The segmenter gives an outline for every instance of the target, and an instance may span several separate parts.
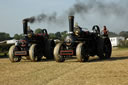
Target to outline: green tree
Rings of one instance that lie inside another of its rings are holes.
[[[16,34],[14,35],[14,39],[15,39],[19,40],[19,36],[20,35]]]
[[[9,34],[4,32],[0,32],[0,41],[11,39],[10,35]]]
[[[118,34],[123,37],[128,38],[128,31],[122,31]]]
[[[49,33],[49,38],[52,39],[56,39],[56,37],[54,33]]]
[[[8,40],[11,39],[11,38],[9,34],[4,32],[0,32],[0,41]],[[10,46],[11,45],[4,44],[2,45],[0,45],[0,52],[5,52],[6,51],[7,52]]]
[[[15,34],[13,38],[18,40],[23,38],[23,34],[17,35],[19,34]]]
[[[51,39],[57,39],[64,40],[67,35],[67,31],[63,31],[63,32],[49,33],[50,40]]]
[[[67,35],[67,31],[63,31],[62,33],[61,31],[61,40],[64,40],[65,39]]]
[[[42,29],[38,28],[35,30],[35,34],[41,33]]]
[[[60,32],[56,32],[55,35],[57,39],[61,39],[61,33]]]
[[[109,37],[114,37],[119,36],[119,35],[113,32],[108,32]]]

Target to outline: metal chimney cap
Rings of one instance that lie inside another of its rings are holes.
[[[74,18],[74,16],[69,16],[69,20],[70,19]]]

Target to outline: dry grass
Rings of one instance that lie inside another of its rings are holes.
[[[91,58],[90,57],[90,62],[82,63],[76,61],[78,60],[75,59],[67,60],[63,63],[57,63],[54,61],[50,61],[34,62],[24,61],[17,63],[9,63],[11,62],[7,59],[9,58],[0,58],[0,85],[128,85],[128,49],[121,50],[117,49],[114,49],[113,51],[112,58],[108,60],[100,61],[99,60],[97,57]]]

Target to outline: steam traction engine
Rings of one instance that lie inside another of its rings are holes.
[[[27,59],[30,59],[32,61],[40,61],[42,57],[43,56],[44,56],[48,59],[52,59],[53,57],[53,50],[55,45],[54,41],[49,39],[47,32],[47,30],[45,29],[42,30],[40,34],[34,34],[32,30],[30,29],[28,29],[28,22],[32,21],[31,20],[31,18],[26,18],[28,19],[24,19],[23,22],[23,26],[24,38],[20,40],[14,45],[10,47],[9,52],[9,58],[11,62],[19,62],[23,56],[27,57]]]
[[[86,31],[77,25],[74,28],[74,16],[69,16],[69,33],[67,37],[65,38],[64,42],[61,42],[56,45],[54,49],[54,57],[57,62],[64,62],[68,55],[69,56],[76,56],[78,61],[81,62],[88,61],[90,55],[91,56],[95,56],[95,55],[99,56],[100,59],[106,59],[110,58],[112,49],[111,43],[108,36],[107,31],[104,31],[103,34],[101,34],[99,26],[95,25],[94,27],[93,25],[92,31],[94,32],[90,32],[86,30]],[[106,28],[105,30],[107,30]]]

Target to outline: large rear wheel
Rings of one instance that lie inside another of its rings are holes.
[[[12,62],[20,62],[21,58],[21,56],[15,56],[14,52],[15,54],[15,51],[20,51],[20,48],[14,45],[10,47],[9,52],[9,60]]]
[[[64,62],[65,60],[65,58],[64,57],[60,55],[60,51],[61,49],[62,43],[59,43],[55,46],[54,51],[54,57],[57,63],[58,62]]]
[[[36,44],[32,44],[29,50],[29,55],[32,62],[40,61],[42,57],[42,55],[41,55],[39,46]]]
[[[99,55],[98,55],[100,59],[109,59],[111,56],[112,50],[112,46],[109,38],[105,38],[103,44],[103,51],[98,52],[101,54]]]
[[[86,49],[83,43],[79,43],[76,48],[76,56],[78,61],[81,62],[85,62],[86,61],[87,62],[89,58],[89,56],[86,52]]]
[[[109,38],[107,38],[106,40],[105,38],[104,45],[104,55],[105,59],[109,59],[111,56],[112,50],[112,46]]]
[[[46,58],[49,59],[54,59],[53,51],[55,46],[55,42],[52,40],[46,40],[48,41],[44,43],[47,43],[45,44],[45,48],[44,52],[46,53],[44,53]]]

